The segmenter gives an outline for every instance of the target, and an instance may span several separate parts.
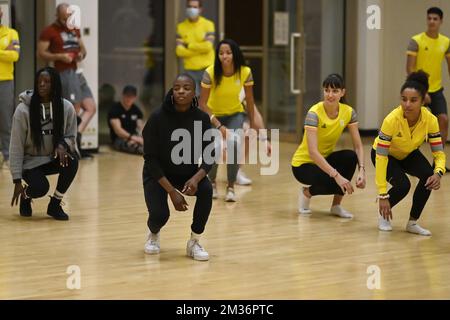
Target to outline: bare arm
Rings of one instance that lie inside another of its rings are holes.
[[[450,76],[450,55],[448,55],[446,57],[448,71]]]
[[[255,105],[253,91],[253,86],[244,86],[245,93],[245,97],[247,109],[248,117],[250,121],[250,126],[255,129]]]
[[[356,186],[359,188],[365,188],[366,183],[365,174],[365,168],[364,151],[363,146],[359,132],[358,123],[353,123],[348,125],[348,129],[351,136],[355,152],[356,152],[358,160],[358,172]]]
[[[121,123],[119,119],[112,119],[111,118],[110,123],[115,133],[118,137],[122,139],[127,140],[131,137],[131,136],[132,135],[122,128]]]
[[[49,50],[50,42],[48,41],[39,41],[38,44],[38,48],[37,50],[38,56],[47,62],[58,61],[62,61],[66,63],[71,63],[72,59],[70,55],[66,53],[51,53]]]
[[[406,70],[408,75],[415,71],[416,67],[417,57],[412,55],[407,55],[407,63]]]
[[[78,57],[78,61],[81,61],[85,59],[87,55],[87,51],[84,43],[82,39],[80,38],[79,37],[80,52]]]

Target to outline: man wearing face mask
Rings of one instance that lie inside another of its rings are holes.
[[[196,95],[200,96],[200,83],[205,69],[214,63],[214,53],[215,27],[213,22],[201,16],[202,10],[202,0],[187,0],[187,19],[177,26],[177,40],[176,53],[178,57],[183,59],[185,72],[191,76],[196,81]]]
[[[9,162],[9,148],[12,122],[14,111],[14,63],[18,61],[20,48],[19,41],[19,37],[17,31],[2,24],[2,20],[3,14],[1,6],[0,8],[0,151],[3,155],[3,159],[0,163],[0,170],[3,166],[8,169]]]

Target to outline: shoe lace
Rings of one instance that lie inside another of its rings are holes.
[[[205,252],[204,248],[199,244],[198,240],[195,240],[194,242],[193,249],[194,247],[194,251],[198,251]]]

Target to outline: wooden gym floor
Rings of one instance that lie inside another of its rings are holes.
[[[20,218],[17,208],[10,208],[10,201],[13,188],[8,171],[0,170],[0,299],[293,299],[450,299],[450,293],[450,191],[450,180],[448,175],[443,178],[441,190],[432,194],[420,223],[434,233],[431,238],[408,234],[404,230],[408,217],[412,194],[394,210],[394,232],[384,233],[377,230],[377,205],[375,201],[374,170],[368,158],[372,139],[365,140],[368,187],[363,191],[359,190],[344,200],[345,207],[356,215],[350,222],[327,214],[332,197],[317,197],[312,200],[313,215],[307,217],[297,214],[297,198],[299,186],[291,174],[290,159],[297,145],[281,144],[279,175],[273,176],[260,176],[258,166],[245,166],[245,173],[255,181],[252,187],[236,187],[239,200],[235,205],[223,202],[225,184],[223,180],[225,168],[221,165],[219,191],[223,199],[216,200],[202,243],[210,254],[210,262],[196,262],[185,256],[185,245],[189,236],[192,211],[185,213],[172,212],[171,220],[161,232],[161,254],[157,256],[144,255],[143,248],[147,235],[147,216],[142,187],[141,172],[143,161],[141,157],[117,153],[105,148],[92,160],[82,160],[78,175],[65,200],[71,220],[67,222],[55,221],[45,215],[48,199],[37,199],[33,205],[34,213],[32,219]],[[73,291],[67,288],[69,266],[79,266],[81,288]],[[379,270],[380,289],[368,289],[371,266]],[[338,147],[352,147],[347,137]],[[429,157],[428,145],[422,148]],[[55,179],[51,178],[53,192]]]

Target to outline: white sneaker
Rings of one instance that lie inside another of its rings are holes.
[[[332,214],[342,218],[351,219],[353,218],[353,214],[352,214],[344,209],[342,206],[338,205],[331,207],[330,211]]]
[[[382,231],[392,231],[392,226],[390,221],[386,220],[383,216],[379,214],[378,229]]]
[[[408,221],[406,228],[406,231],[410,233],[416,234],[424,236],[430,236],[432,235],[430,231],[419,226],[416,221]]]
[[[310,198],[308,198],[304,195],[303,190],[304,192],[304,188],[301,188],[299,193],[298,206],[298,212],[301,214],[311,214],[312,212],[309,207]]]
[[[146,243],[145,242],[144,251],[147,254],[153,255],[151,254],[159,254],[160,252],[160,233],[156,234],[156,235],[151,233],[150,234]]]
[[[215,183],[212,183],[213,193],[212,197],[213,199],[217,199],[218,198],[218,194],[217,187]]]
[[[205,261],[209,260],[209,255],[207,251],[200,245],[198,240],[194,239],[192,239],[187,242],[186,253],[187,255],[191,257],[195,260],[201,261]]]
[[[235,193],[233,188],[228,187],[227,189],[227,193],[225,199],[226,202],[236,202],[236,198]]]
[[[250,185],[252,184],[252,180],[247,177],[244,172],[240,169],[239,168],[236,179],[236,184],[245,186]]]

